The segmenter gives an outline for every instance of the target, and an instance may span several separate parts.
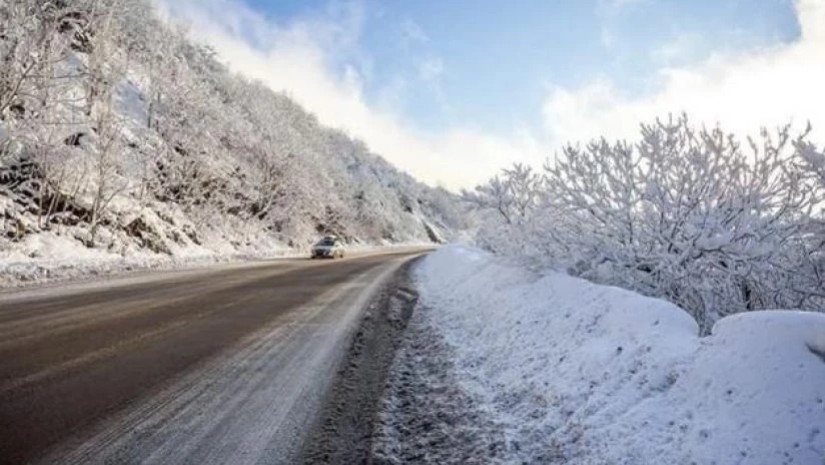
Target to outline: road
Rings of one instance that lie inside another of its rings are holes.
[[[360,256],[339,261],[284,260],[216,269],[162,274],[110,281],[106,286],[89,283],[0,294],[0,463],[121,463],[196,464],[223,463],[243,464],[290,463],[299,451],[303,433],[310,424],[364,306],[383,281],[420,250]]]

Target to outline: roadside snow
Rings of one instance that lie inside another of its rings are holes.
[[[65,235],[47,232],[27,236],[9,248],[0,243],[0,289],[31,286],[47,283],[71,281],[88,278],[109,277],[137,271],[166,270],[203,267],[223,263],[246,262],[282,258],[295,258],[306,257],[308,252],[301,247],[287,247],[268,237],[254,237],[246,244],[231,244],[226,238],[214,237],[207,231],[200,234],[208,242],[202,245],[184,242],[180,244],[168,239],[163,243],[170,253],[156,253],[140,247],[88,247],[78,240]],[[360,255],[396,251],[403,252],[412,249],[422,249],[433,245],[421,242],[410,241],[402,243],[362,244],[346,246],[347,254]],[[152,224],[155,231],[165,231],[150,215],[145,214],[139,217],[148,224]],[[102,235],[109,233],[104,227]]]
[[[12,247],[0,247],[0,288],[14,287],[58,281],[64,281],[96,276],[105,276],[139,270],[170,269],[234,261],[242,261],[280,257],[295,256],[298,251],[273,244],[265,244],[256,248],[242,249],[218,248],[208,249],[202,246],[176,247],[173,255],[152,252],[134,247],[119,251],[113,251],[106,247],[88,247],[76,239],[50,232],[43,232],[27,236]]]
[[[698,326],[686,312],[670,303],[555,273],[539,276],[480,251],[462,246],[448,246],[429,256],[416,271],[422,302],[453,351],[460,386],[483,404],[506,434],[506,455],[498,460],[509,463],[622,464],[825,464],[825,315],[788,311],[754,312],[721,319],[707,338],[698,338]]]

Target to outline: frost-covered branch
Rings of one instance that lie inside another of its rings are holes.
[[[642,125],[640,142],[633,144],[598,140],[584,146],[568,146],[544,168],[543,182],[531,185],[529,198],[541,199],[529,223],[503,234],[500,225],[488,221],[479,236],[495,250],[524,251],[532,257],[536,250],[547,250],[545,264],[565,265],[581,276],[626,287],[670,299],[690,310],[705,329],[725,314],[764,308],[793,308],[822,309],[822,252],[822,212],[821,155],[806,139],[807,131],[794,139],[788,126],[772,132],[764,130],[743,147],[737,139],[718,128],[694,129],[684,116]],[[497,209],[508,225],[517,223],[511,219],[519,209],[509,183],[517,169],[506,171],[468,196],[479,209]],[[525,243],[513,247],[514,238]]]

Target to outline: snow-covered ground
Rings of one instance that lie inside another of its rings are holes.
[[[789,464],[820,465],[825,463],[825,315],[790,311],[772,311],[741,314],[719,320],[709,337],[699,338],[697,325],[686,312],[672,304],[613,287],[602,286],[554,272],[540,276],[478,250],[462,246],[448,246],[429,256],[415,272],[421,294],[421,307],[433,329],[441,332],[454,360],[453,368],[462,389],[475,398],[506,435],[505,453],[487,462],[591,464]]]
[[[221,262],[254,260],[295,255],[300,251],[281,246],[274,242],[256,244],[258,248],[237,249],[217,247],[213,249],[193,244],[175,249],[175,254],[155,253],[149,250],[136,248],[120,252],[114,252],[105,247],[91,248],[69,237],[46,232],[26,237],[12,248],[0,247],[0,288],[112,275],[139,270],[166,269],[207,265]]]
[[[48,232],[27,236],[13,247],[4,247],[0,243],[0,288],[34,285],[58,281],[67,281],[95,277],[111,276],[136,271],[162,270],[208,266],[219,263],[240,262],[278,258],[306,257],[308,253],[304,248],[288,247],[264,238],[250,243],[244,247],[233,247],[226,241],[214,241],[206,245],[189,244],[184,247],[175,247],[172,254],[156,253],[146,249],[133,248],[117,253],[106,247],[90,248],[72,238]],[[364,254],[433,246],[425,242],[408,241],[399,243],[357,244],[346,246],[347,253]]]

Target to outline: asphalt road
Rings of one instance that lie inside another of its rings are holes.
[[[410,251],[361,256],[337,261],[285,260],[208,270],[172,273],[109,281],[106,285],[91,283],[0,294],[0,463],[223,463],[244,464],[289,463],[300,450],[302,435],[310,424],[361,313],[373,292],[403,263],[422,252]]]

